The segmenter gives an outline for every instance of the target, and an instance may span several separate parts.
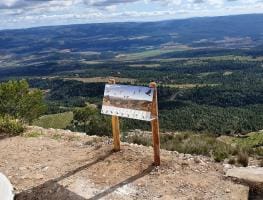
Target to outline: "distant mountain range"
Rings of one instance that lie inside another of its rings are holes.
[[[158,59],[201,57],[207,56],[228,55],[263,56],[263,14],[248,15],[196,18],[189,19],[139,23],[111,23],[74,25],[32,28],[28,29],[12,30],[4,30],[0,31],[0,79],[19,76],[48,75],[79,70],[77,73],[82,73],[84,69],[92,67],[105,67],[127,65],[132,60],[137,67],[138,62],[152,64],[150,60],[155,59],[155,65],[159,66]]]
[[[71,25],[33,28],[17,30],[4,30],[0,31],[0,55],[12,53],[17,54],[26,54],[51,52],[60,50],[75,52],[102,52],[109,51],[118,52],[122,51],[127,52],[148,49],[164,48],[169,49],[175,48],[181,45],[191,48],[205,48],[210,47],[233,48],[249,48],[263,45],[263,14],[252,14],[248,15],[227,16],[219,17],[212,17],[196,18],[155,22],[133,23],[109,23],[93,24]]]

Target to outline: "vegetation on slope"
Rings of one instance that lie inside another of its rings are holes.
[[[78,108],[73,111],[74,115],[73,120],[69,128],[74,131],[84,132],[90,135],[95,135],[104,136],[102,135],[110,136],[111,134],[111,122],[110,117],[105,116],[101,115],[99,110],[96,107],[89,105],[83,108]]]
[[[248,156],[263,156],[263,148],[255,148],[254,146],[250,146],[249,142],[246,141],[251,139],[246,139],[242,138],[238,139],[240,143],[235,143],[236,137],[228,137],[232,142],[227,142],[223,141],[219,138],[214,135],[210,134],[198,134],[190,132],[184,132],[186,133],[166,134],[161,134],[161,148],[182,153],[209,156],[213,157],[215,161],[220,162],[228,158],[230,162],[238,163],[244,166],[248,165]],[[153,145],[152,144],[151,134],[131,134],[124,137],[124,141],[141,145],[149,146]],[[262,141],[254,139],[254,143],[260,146]]]
[[[66,129],[70,124],[73,119],[73,112],[65,112],[63,113],[53,114],[41,116],[41,117],[33,121],[33,125],[38,126],[45,128],[63,129]]]
[[[43,101],[43,96],[41,91],[37,89],[35,90],[30,90],[27,82],[23,80],[21,81],[10,81],[6,83],[1,83],[0,86],[0,134],[18,135],[20,133],[24,131],[23,123],[25,122],[30,123],[36,118],[40,116],[43,112],[45,108]]]
[[[103,93],[105,84],[95,80],[97,76],[106,81],[109,76],[118,77],[125,82],[131,80],[137,85],[147,85],[152,81],[156,81],[158,85],[160,124],[162,131],[188,131],[195,134],[186,135],[184,140],[179,138],[183,136],[165,136],[162,140],[163,148],[189,153],[195,153],[205,155],[212,154],[218,161],[236,152],[241,162],[246,161],[246,155],[262,155],[261,133],[245,138],[231,138],[231,144],[216,140],[219,135],[237,135],[263,130],[263,65],[262,15],[252,15],[248,16],[239,16],[208,18],[150,23],[99,24],[36,28],[27,30],[1,31],[0,42],[1,61],[0,72],[1,80],[27,78],[31,88],[39,88],[31,90],[25,82],[12,82],[0,84],[0,115],[11,115],[11,122],[20,121],[31,122],[42,114],[44,108],[41,90],[45,92],[44,100],[47,105],[46,116],[40,118],[34,122],[44,127],[67,128],[89,134],[111,135],[109,118],[100,114]],[[122,132],[137,128],[144,129],[150,129],[149,123],[126,119],[121,119]],[[87,107],[87,103],[96,105],[96,107]],[[27,41],[35,41],[29,47]],[[210,27],[209,30],[201,27]],[[196,136],[195,133],[204,133]],[[230,144],[236,145],[237,149]]]
[[[24,80],[20,80],[22,81],[8,81],[10,82],[0,84],[0,115],[3,115],[1,116],[7,115],[30,123],[31,122],[42,114],[45,109],[45,106],[43,102],[43,96],[42,92],[38,89],[31,90],[30,91],[28,83]]]
[[[12,118],[8,116],[4,116],[6,117],[0,117],[0,139],[2,135],[3,136],[7,136],[5,135],[15,136],[20,134],[23,133],[24,129],[24,124],[22,122]]]

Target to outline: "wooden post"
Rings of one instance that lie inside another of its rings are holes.
[[[159,166],[160,164],[160,140],[159,127],[158,110],[157,92],[157,85],[155,82],[151,82],[153,83],[150,83],[149,87],[154,89],[153,99],[152,108],[152,117],[154,117],[155,118],[151,121],[152,133],[153,142],[154,158],[154,165]]]
[[[112,116],[112,129],[113,137],[114,151],[120,151],[120,132],[119,117],[117,116]],[[109,82],[109,84],[116,84],[116,81],[114,79],[110,79]]]

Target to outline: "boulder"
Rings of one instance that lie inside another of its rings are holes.
[[[250,167],[246,168],[240,167],[242,168],[236,168],[228,169],[226,175],[227,176],[229,177],[233,177],[244,181],[256,183],[263,183],[263,168],[257,167]]]

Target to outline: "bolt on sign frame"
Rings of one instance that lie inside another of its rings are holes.
[[[120,151],[120,130],[119,117],[123,117],[141,120],[147,121],[151,122],[152,135],[152,139],[154,155],[154,164],[159,167],[160,163],[160,140],[159,127],[158,110],[157,89],[157,85],[155,82],[151,82],[148,87],[144,87],[121,85],[117,85],[115,79],[110,79],[108,85],[106,83],[102,109],[102,114],[112,115],[112,127],[113,139],[114,151]]]

